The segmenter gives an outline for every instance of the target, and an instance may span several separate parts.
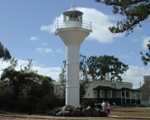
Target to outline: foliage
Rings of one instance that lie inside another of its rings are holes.
[[[66,80],[66,66],[65,68],[66,64],[65,62],[67,61],[63,61],[64,66],[62,67],[61,68],[61,74],[60,72],[61,81],[60,81],[62,85],[62,87],[60,88],[62,92],[62,97],[65,98],[65,94]]]
[[[135,28],[138,24],[140,28],[142,25],[139,23],[147,19],[150,13],[150,4],[149,0],[94,0],[97,2],[103,3],[107,5],[108,6],[112,6],[113,8],[113,13],[115,14],[119,14],[126,17],[126,18],[121,21],[118,21],[116,25],[116,26],[109,27],[109,30],[113,33],[121,33],[126,31],[126,33],[127,35],[133,32],[134,26]]]
[[[0,41],[0,60],[2,58],[3,61],[6,61],[11,59],[11,56],[7,48],[4,47],[1,43]]]
[[[101,103],[102,101],[95,99],[90,99],[92,100],[88,99],[86,100],[85,98],[83,101],[82,99],[81,105],[85,107],[92,106],[90,107],[95,107],[95,103]]]
[[[106,72],[107,73],[111,73],[111,80],[114,80],[112,81],[117,80],[122,81],[122,79],[120,75],[121,74],[122,74],[126,71],[127,71],[129,67],[127,67],[129,66],[125,64],[118,60],[120,59],[116,58],[113,56],[103,55],[105,56],[98,56],[100,57],[94,56],[92,56],[88,58],[87,62],[89,69],[89,73],[92,77],[93,79],[97,79],[99,77],[103,80]]]
[[[148,62],[150,62],[150,43],[146,46],[148,47],[148,52],[145,53],[147,54],[142,54],[144,53],[140,52],[142,56],[142,60],[144,64],[144,65],[148,65]],[[150,42],[150,40],[148,41]]]
[[[58,102],[58,98],[53,94],[54,90],[51,78],[46,76],[38,75],[37,72],[32,70],[32,60],[29,60],[29,61],[28,65],[23,68],[21,66],[21,69],[17,71],[16,69],[17,65],[17,60],[13,59],[9,62],[11,62],[11,65],[3,70],[3,72],[1,78],[1,84],[8,83],[10,92],[11,90],[11,96],[9,96],[11,101],[10,105],[11,109],[19,111],[27,111],[29,112],[37,110],[40,111],[44,111],[47,109],[51,109],[55,106],[58,106],[55,104],[60,104],[56,102]],[[0,103],[1,105],[1,100]]]
[[[12,97],[12,93],[10,91],[6,90],[4,90],[0,89],[0,108],[6,110],[6,109],[10,109],[11,101],[10,97],[11,98]]]
[[[88,88],[89,88],[90,85],[89,80],[80,80],[80,99],[83,98],[86,93]]]
[[[79,59],[80,64],[79,66],[81,75],[80,78],[80,98],[83,98],[86,93],[88,88],[89,88],[90,85],[89,78],[91,75],[92,79],[98,79],[100,77],[103,81],[106,72],[111,74],[111,80],[114,81],[122,81],[121,75],[129,69],[128,65],[125,64],[120,61],[118,60],[120,59],[113,57],[115,56],[110,56],[106,55],[97,57],[98,56],[92,56],[88,58],[84,55],[80,54],[80,61]],[[65,68],[66,64],[66,61],[63,61],[64,65],[64,67],[62,67],[62,71],[61,73],[63,79],[65,76],[65,72],[66,72]],[[66,78],[61,80],[65,81],[62,83],[65,84]],[[65,91],[65,86],[64,89]]]
[[[87,69],[88,71],[87,61],[87,57],[84,55],[80,54],[80,68],[79,66],[80,70],[80,74],[81,72],[82,74],[80,77],[80,98],[83,98],[86,93],[88,88],[89,88],[90,85],[89,80],[88,73]]]
[[[119,20],[116,24],[116,26],[112,26],[108,28],[112,33],[121,33],[126,32],[126,35],[128,35],[133,32],[133,29],[139,25],[139,27],[143,27],[142,26],[140,23],[148,18],[150,14],[150,1],[148,0],[96,0],[94,1],[99,2],[107,5],[108,6],[113,6],[113,13],[115,14],[119,14],[123,16],[124,17],[126,17],[120,21]],[[150,44],[148,44],[148,52],[145,53],[147,54],[142,54],[144,53],[140,52],[142,56],[141,59],[143,61],[144,65],[147,65],[150,60]]]

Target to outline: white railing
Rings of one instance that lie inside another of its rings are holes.
[[[57,20],[57,22],[55,26],[55,30],[63,28],[77,27],[85,28],[84,29],[92,30],[92,22],[86,21],[78,22],[80,21],[65,21],[65,22],[62,20]]]

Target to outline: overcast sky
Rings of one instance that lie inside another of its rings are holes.
[[[133,82],[133,88],[138,88],[141,82],[143,83],[143,75],[149,75],[150,67],[148,66],[144,66],[141,59],[140,51],[147,52],[147,48],[146,46],[150,37],[149,30],[150,26],[149,22],[149,18],[141,23],[142,24],[142,28],[139,27],[135,28],[133,33],[127,36],[125,33],[119,34],[113,34],[109,32],[108,27],[115,24],[117,20],[121,20],[123,16],[117,15],[112,14],[112,7],[106,6],[100,3],[97,3],[93,0],[81,0],[83,1],[75,0],[29,0],[0,0],[0,41],[4,46],[8,48],[13,58],[18,59],[20,65],[26,65],[28,59],[32,59],[34,62],[33,69],[38,71],[39,74],[50,76],[54,80],[58,81],[61,70],[60,67],[63,66],[62,61],[66,59],[66,48],[65,46],[59,37],[54,35],[55,29],[55,25],[57,20],[62,20],[62,13],[67,10],[71,8],[71,3],[74,2],[76,8],[84,13],[83,18],[84,20],[92,22],[92,28],[93,32],[86,38],[80,47],[80,53],[88,57],[93,56],[109,55],[113,55],[118,58],[124,63],[129,65],[129,70],[122,76],[124,82]],[[5,68],[9,65],[9,62],[0,62],[0,69]]]

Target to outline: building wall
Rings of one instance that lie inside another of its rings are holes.
[[[85,98],[97,98],[97,91],[95,90],[93,90],[93,85],[91,81],[89,88],[88,88],[86,93],[84,97]]]
[[[144,84],[139,88],[138,89],[139,91],[140,89],[142,94],[141,99],[141,104],[148,105],[150,105],[150,75],[146,75],[148,76],[144,76]],[[138,96],[139,98],[139,95]]]
[[[90,83],[90,84],[89,88],[88,88],[86,93],[84,97],[85,98],[105,98],[105,90],[101,90],[100,89],[99,94],[98,94],[97,90],[92,90],[95,88],[99,86],[105,86],[114,88],[119,89],[123,88],[123,87],[127,88],[132,89],[132,83],[128,82],[114,82],[113,80],[113,82],[109,80],[92,80]],[[54,86],[54,90],[55,94],[56,94],[61,96],[62,94],[62,90],[60,90],[64,88],[63,87],[61,83],[57,82],[53,82]],[[122,94],[121,95],[121,91],[116,91],[114,92],[110,90],[107,90],[107,98],[120,98]],[[130,95],[130,92],[126,91],[126,96],[127,96],[126,98],[130,98],[131,95],[131,98],[135,98],[133,97],[135,93],[133,92],[132,91]],[[126,97],[122,97],[124,98]]]
[[[132,89],[133,84],[129,82],[118,82],[115,84],[115,88],[119,89],[123,88],[123,87]]]
[[[91,82],[89,88],[88,88],[84,98],[97,98],[98,94],[96,90],[93,90],[93,88],[95,88],[99,86],[104,86],[111,87],[115,88],[120,89],[123,87],[127,88],[132,89],[132,85],[133,87],[132,83],[128,82],[113,82],[109,80],[110,81],[106,80],[108,81],[104,80],[94,80],[92,81]],[[116,93],[112,93],[113,94],[112,97],[115,98],[113,97],[118,98],[120,97],[120,93],[119,91]],[[104,90],[100,90],[100,92],[99,96],[102,98],[106,97],[105,96],[104,92],[105,92]],[[107,91],[108,98],[111,98],[111,92],[112,91]]]

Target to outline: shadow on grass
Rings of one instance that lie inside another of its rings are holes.
[[[112,110],[112,112],[138,112],[140,111],[136,111],[130,110],[132,111],[122,110]]]
[[[119,119],[123,120],[121,119],[132,120],[140,120],[138,119],[142,120],[146,120],[147,119],[137,118],[118,118],[120,117],[114,119],[118,119],[121,120]],[[149,120],[148,118],[147,120]]]

